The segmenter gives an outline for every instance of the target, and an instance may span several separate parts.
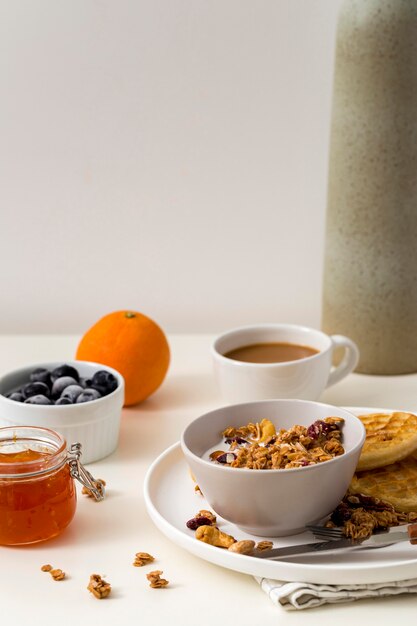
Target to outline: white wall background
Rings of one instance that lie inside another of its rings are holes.
[[[121,308],[133,308],[154,317],[168,332],[216,332],[232,326],[261,321],[294,321],[320,325],[322,269],[335,28],[340,0],[0,0],[0,247],[2,275],[0,332],[81,332],[106,313]]]

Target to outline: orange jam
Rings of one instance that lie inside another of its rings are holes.
[[[11,453],[0,453],[0,464],[7,463],[22,463],[30,461],[39,460],[47,460],[50,455],[49,453],[27,449],[22,451]]]
[[[18,427],[0,429],[0,545],[18,545],[29,544],[47,540],[60,534],[72,520],[76,507],[76,490],[67,461],[66,441],[57,433],[41,428]]]

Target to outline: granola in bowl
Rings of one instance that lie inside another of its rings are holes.
[[[282,428],[277,430],[272,422],[267,419],[255,423],[249,422],[246,426],[228,427],[222,432],[222,448],[209,451],[208,458],[213,462],[234,468],[258,469],[290,469],[309,466],[328,461],[344,453],[341,427],[345,420],[340,417],[326,417],[315,421],[309,426],[295,425],[287,429]]]

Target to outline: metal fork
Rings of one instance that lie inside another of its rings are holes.
[[[317,525],[307,525],[306,528],[312,532],[316,538],[322,539],[335,540],[341,539],[344,537],[343,530],[337,527],[328,527]]]
[[[307,525],[306,528],[310,530],[317,539],[330,541],[339,540],[345,538],[345,536],[342,529],[337,527],[328,527],[313,525]],[[381,547],[385,547],[392,544],[390,543],[386,543],[384,544],[371,546],[367,546],[367,549],[376,549]],[[377,531],[373,534],[384,534],[383,530]],[[358,542],[361,543],[361,541]]]

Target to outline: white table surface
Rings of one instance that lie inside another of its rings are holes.
[[[102,626],[137,623],[157,626],[169,623],[204,626],[260,623],[264,626],[301,620],[308,624],[351,625],[354,620],[369,618],[382,625],[410,618],[416,606],[417,596],[386,598],[289,613],[274,605],[251,576],[225,569],[193,556],[168,540],[151,521],[144,506],[143,480],[150,463],[164,450],[179,439],[182,430],[195,416],[223,404],[213,380],[209,351],[212,335],[170,335],[172,359],[168,375],[160,389],[148,400],[135,408],[124,409],[118,450],[109,457],[87,467],[95,476],[106,480],[108,487],[107,499],[100,504],[80,495],[75,519],[59,539],[32,547],[0,548],[0,592],[3,614],[17,624],[36,619],[45,626],[87,624],[97,620]],[[417,410],[417,375],[376,377],[353,374],[323,394],[321,400],[340,405]],[[36,362],[72,359],[79,339],[75,336],[27,336],[0,336],[0,376],[11,369]],[[157,557],[152,568],[161,570],[170,583],[166,590],[151,589],[145,575],[149,568],[134,568],[131,563],[137,551],[146,551]],[[86,589],[91,572],[102,574],[112,585],[112,595],[104,601],[97,601]],[[64,582],[56,582],[39,568],[47,562],[64,570],[68,577]]]

